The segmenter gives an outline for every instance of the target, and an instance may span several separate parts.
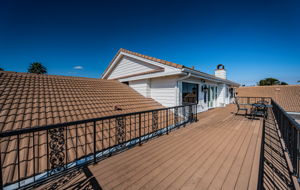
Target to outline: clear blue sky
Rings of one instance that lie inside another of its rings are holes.
[[[193,66],[197,69],[212,74],[217,64],[225,64],[229,79],[248,85],[254,84],[260,79],[266,77],[274,77],[295,85],[300,78],[300,0],[245,0],[233,1],[229,0],[185,1],[138,1],[106,1],[74,0],[70,1],[56,0],[0,0],[0,67],[9,71],[26,72],[29,64],[35,61],[42,62],[48,69],[49,74],[92,77],[99,78],[102,73],[119,48],[123,48],[188,66]],[[73,69],[80,65],[83,69]]]

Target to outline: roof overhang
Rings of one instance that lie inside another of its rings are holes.
[[[217,77],[214,76],[203,72],[198,71],[185,68],[181,70],[183,71],[181,72],[192,73],[192,76],[198,78],[209,80],[214,82],[227,84],[235,87],[239,87],[241,85],[238,83],[236,83],[232,81],[224,79]]]
[[[173,76],[182,75],[186,75],[186,73],[179,71],[172,71],[172,72],[156,73],[149,74],[137,76],[125,78],[119,79],[120,82],[123,82],[132,81],[145,79],[154,78],[164,77]]]

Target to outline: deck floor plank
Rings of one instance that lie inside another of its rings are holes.
[[[261,137],[261,120],[250,120],[242,116],[236,116],[231,112],[235,109],[232,105],[225,108],[219,108],[208,111],[199,115],[199,121],[184,128],[172,132],[168,135],[163,136],[147,142],[140,147],[136,147],[91,166],[89,168],[103,189],[209,189],[218,189],[222,188],[227,189],[247,189],[252,180],[253,184],[257,184],[258,169],[254,169],[259,162]]]

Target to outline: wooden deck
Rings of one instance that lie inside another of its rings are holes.
[[[37,189],[138,189],[237,189],[300,189],[297,180],[293,179],[290,172],[276,124],[273,113],[269,110],[269,116],[264,126],[262,120],[250,120],[241,115],[237,116],[233,113],[235,110],[233,104],[224,108],[219,108],[198,114],[199,121],[163,136],[149,141],[140,146],[135,147],[108,158],[94,165],[86,166],[69,172],[65,175],[49,180],[49,182],[37,187]],[[260,173],[262,182],[258,187]]]
[[[259,120],[250,120],[242,116],[236,116],[232,113],[236,109],[231,105],[225,108],[219,108],[203,113],[199,114],[199,121],[184,128],[174,131],[168,135],[163,136],[150,141],[140,146],[136,147],[107,159],[95,165],[89,166],[89,169],[100,186],[104,189],[257,189],[262,132],[262,122]]]

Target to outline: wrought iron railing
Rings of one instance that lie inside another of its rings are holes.
[[[272,99],[271,103],[274,115],[276,119],[279,130],[280,130],[281,136],[285,144],[286,150],[291,161],[292,167],[293,172],[292,170],[293,175],[297,177],[298,180],[300,176],[300,167],[299,163],[300,159],[300,138],[300,125],[280,106],[273,100]]]
[[[262,102],[266,104],[272,105],[271,108],[277,124],[279,131],[281,137],[283,142],[283,147],[287,148],[284,150],[287,154],[286,159],[287,157],[288,168],[291,172],[291,176],[294,181],[294,185],[298,181],[293,179],[300,179],[300,162],[299,164],[300,158],[300,125],[277,103],[270,97],[236,97],[236,101],[240,104],[244,104],[249,105],[257,103]],[[260,167],[260,177],[263,170],[263,164],[261,160]],[[263,158],[263,142],[262,147],[261,158]],[[263,125],[267,121],[264,117]],[[258,179],[261,181],[258,183],[262,183],[262,179]]]
[[[266,104],[271,104],[271,99],[273,98],[269,97],[237,97],[236,96],[235,101],[238,101],[239,104],[250,104],[248,105],[254,104],[260,102],[262,102]]]
[[[167,134],[172,130],[191,122],[197,121],[197,104],[186,105],[152,110],[111,116],[46,126],[4,132],[0,133],[1,142],[0,167],[0,190],[4,187],[13,188],[17,188],[22,187],[39,182],[73,168],[79,166],[97,162],[104,158],[117,152],[131,147],[137,144],[141,145],[145,141],[162,134]]]

